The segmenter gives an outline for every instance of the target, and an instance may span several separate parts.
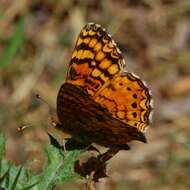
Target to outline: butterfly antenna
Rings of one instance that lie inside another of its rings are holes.
[[[38,99],[44,103],[49,107],[50,111],[53,111],[54,110],[50,104],[43,98],[38,94],[35,95],[37,99]]]
[[[47,101],[38,94],[34,95],[36,96],[36,98],[47,104],[50,108],[51,107]]]
[[[18,132],[22,132],[27,128],[32,126],[30,125],[22,125],[24,126],[19,126],[17,129]]]
[[[23,126],[19,126],[17,129],[18,132],[23,134],[26,129],[30,127],[32,127],[32,125],[21,125]]]

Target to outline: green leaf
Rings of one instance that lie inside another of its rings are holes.
[[[4,172],[3,176],[0,177],[0,185],[2,185],[4,181],[7,181],[6,184],[7,187],[9,183],[9,176],[10,166],[5,173]]]
[[[20,176],[22,169],[22,168],[21,166],[17,174],[11,187],[10,190],[15,190],[16,188],[16,186],[18,182],[18,180]]]
[[[23,170],[21,174],[25,174],[23,176],[21,175],[22,178],[19,179],[20,186],[19,190],[26,190],[30,189],[35,190],[39,190],[38,186],[40,178],[40,175],[37,175],[30,172],[24,167],[23,166]]]
[[[0,135],[0,162],[2,160],[5,155],[5,138],[3,134],[1,132]]]
[[[10,179],[10,172],[11,166],[8,161],[4,160],[1,160],[1,170],[0,175],[1,173],[0,177],[1,175],[0,185],[7,188],[9,187]]]
[[[50,135],[52,145],[48,145],[46,150],[48,158],[48,162],[41,175],[37,175],[33,174],[27,170],[24,166],[16,166],[4,159],[0,160],[0,187],[7,189],[13,190],[17,189],[24,190],[50,190],[54,188],[58,183],[63,183],[68,180],[75,178],[79,178],[79,175],[75,173],[74,168],[75,162],[77,158],[86,148],[72,149],[64,152],[62,146],[58,145],[55,138],[54,140]],[[0,144],[2,155],[4,155],[5,149],[5,141],[4,136],[0,133]]]
[[[0,187],[3,187],[7,189],[18,189],[20,190],[25,188],[26,189],[32,188],[32,190],[39,190],[39,188],[35,188],[35,187],[38,182],[40,177],[39,175],[35,175],[27,171],[27,170],[23,165],[22,167],[22,171],[20,166],[15,166],[9,162],[5,160],[2,160],[1,165],[2,170],[0,180]]]
[[[64,161],[64,163],[60,169],[58,179],[59,182],[62,183],[66,180],[69,180],[73,178],[79,178],[79,174],[77,174],[74,170],[74,166],[78,156],[82,153],[82,150],[71,150],[73,151],[68,151],[66,154]]]
[[[26,187],[20,190],[30,190],[31,189],[39,183],[40,182],[37,182],[33,184]]]
[[[49,145],[47,149],[48,163],[42,174],[41,179],[39,185],[39,189],[42,190],[47,190],[52,188],[55,184],[57,175],[58,175],[59,168],[62,166],[64,158],[64,154],[58,149],[52,145]]]
[[[63,150],[63,147],[59,145],[55,138],[49,134],[48,133],[51,142],[51,146],[50,144],[47,149],[48,163],[41,176],[41,179],[38,188],[41,190],[48,190],[53,188],[58,183],[62,183],[68,180],[75,178],[79,178],[79,175],[74,171],[75,161],[76,161],[78,156],[84,151],[84,148],[80,149],[68,150],[67,149],[65,153]]]
[[[23,43],[24,39],[24,18],[21,18],[18,23],[16,27],[15,33],[13,35],[3,53],[0,58],[0,68],[3,68],[7,66],[11,63],[13,58]]]

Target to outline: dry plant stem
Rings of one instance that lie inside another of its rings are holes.
[[[85,190],[96,190],[95,186],[95,182],[93,180],[87,179],[87,181],[85,183]]]

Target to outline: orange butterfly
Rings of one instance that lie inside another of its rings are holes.
[[[143,81],[137,76],[124,70],[125,62],[119,49],[108,33],[100,25],[92,23],[88,23],[81,31],[78,37],[69,66],[65,83],[63,83],[59,91],[57,99],[57,115],[62,129],[70,133],[78,141],[85,144],[97,143],[97,144],[112,148],[116,147],[119,149],[128,149],[127,143],[133,140],[146,141],[144,134],[145,129],[148,127],[152,108],[152,101],[149,89],[148,89]]]

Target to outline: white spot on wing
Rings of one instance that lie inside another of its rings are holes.
[[[150,104],[151,108],[154,108],[154,102],[152,98],[152,95],[151,98]]]
[[[111,42],[116,49],[117,53],[121,55],[122,55],[122,53],[120,49],[118,47],[116,43],[112,38],[110,34],[106,31],[107,30],[100,25],[92,22],[88,22],[90,23],[86,24],[91,26],[94,25],[98,28],[100,28],[105,32],[107,33],[105,34],[109,35],[107,36],[111,38]],[[122,61],[123,65],[125,65],[125,61],[122,57]],[[137,78],[139,78],[138,76]]]
[[[116,49],[119,54],[121,54],[121,52],[119,48],[117,46]]]
[[[145,126],[143,133],[144,132],[145,134],[149,126],[147,126],[149,125]]]
[[[149,119],[152,124],[153,113],[153,110],[152,109],[149,115]]]
[[[135,77],[135,78],[139,79],[141,78],[137,75],[133,73],[129,73]],[[143,82],[143,84],[144,84],[144,83]]]
[[[99,24],[94,24],[97,26],[95,27],[102,28],[103,29]],[[105,30],[106,29],[104,29],[104,30]]]
[[[114,40],[112,40],[112,44],[115,46],[117,46],[117,45]]]
[[[90,22],[86,25],[94,25],[96,23]]]

